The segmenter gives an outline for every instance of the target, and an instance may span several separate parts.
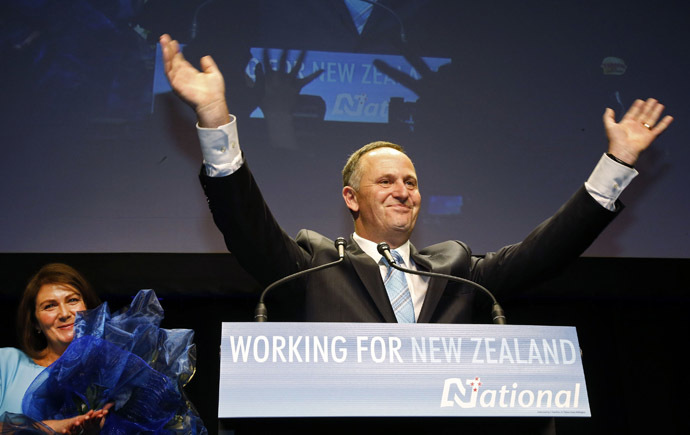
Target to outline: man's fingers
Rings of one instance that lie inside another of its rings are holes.
[[[659,105],[658,101],[652,98],[648,98],[640,107],[640,109],[636,119],[642,123],[646,123],[652,125],[658,118],[661,112],[657,112],[656,118],[654,117],[655,109],[657,109]],[[663,111],[663,106],[661,108]]]
[[[181,60],[184,61],[184,57],[180,51],[179,48],[179,44],[176,40],[172,40],[168,45],[169,53],[170,57],[173,62]]]
[[[299,74],[305,59],[306,55],[306,51],[305,50],[301,50],[299,54],[297,59],[290,70],[289,74],[290,78],[294,80],[298,75]]]
[[[287,73],[287,62],[288,50],[284,49],[281,54],[276,70],[283,73]]]
[[[642,110],[644,103],[641,99],[637,99],[628,110],[623,117],[624,121],[626,119],[639,120],[639,116],[642,111]]]
[[[661,104],[654,100],[650,103],[648,99],[648,106],[645,108],[647,109],[642,115],[641,121],[648,124],[653,126],[659,119],[665,107]]]
[[[166,74],[169,74],[173,69],[173,68],[181,62],[186,62],[185,58],[179,50],[179,43],[175,40],[170,39],[170,37],[164,34],[161,38],[161,47],[163,56],[164,66]]]
[[[666,107],[653,98],[650,98],[645,101],[637,100],[635,102],[628,112],[629,116],[626,113],[626,117],[634,121],[639,122],[648,127],[656,135],[660,134],[670,125],[674,118],[668,115],[659,121]]]
[[[171,38],[168,34],[164,34],[160,36],[159,41],[164,52],[165,47],[170,43],[171,39]]]
[[[433,72],[420,56],[409,53],[404,56],[404,57],[413,67],[421,77],[425,77],[430,75]]]
[[[201,67],[203,72],[208,73],[216,72],[220,70],[219,69],[217,65],[213,59],[210,55],[207,55],[202,58],[200,62]]]
[[[652,132],[653,132],[657,135],[661,134],[673,121],[673,117],[669,115],[667,115],[659,122],[652,128]]]
[[[606,109],[603,116],[603,121],[606,127],[611,126],[609,125],[615,124],[615,114],[614,110],[610,108],[606,108]]]
[[[171,60],[170,49],[169,44],[170,46],[170,39],[169,35],[165,34],[160,37],[159,41],[160,41],[161,45],[161,49],[162,53],[165,72],[168,73],[171,67],[170,60]]]
[[[374,59],[373,63],[376,68],[388,76],[393,80],[399,83],[405,87],[413,91],[416,91],[416,84],[417,80],[397,69],[392,67],[385,62],[378,59]]]
[[[255,78],[253,83],[261,88],[263,88],[264,87],[265,79],[264,71],[263,67],[261,63],[257,63],[254,70],[254,74]]]
[[[263,63],[265,70],[264,72],[268,75],[269,74],[273,71],[270,61],[270,57],[269,50],[264,48],[262,52],[263,58]]]
[[[320,76],[324,71],[325,70],[322,69],[315,71],[310,74],[307,76],[299,80],[299,85],[300,89],[304,87],[311,82]]]

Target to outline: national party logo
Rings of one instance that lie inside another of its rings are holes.
[[[516,381],[509,385],[505,384],[492,388],[487,388],[480,377],[468,378],[470,379],[454,378],[445,378],[440,404],[441,408],[457,407],[462,408],[519,408],[530,409],[534,408],[553,409],[577,409],[579,405],[581,383],[574,383],[571,389],[562,389],[558,390],[522,388]]]

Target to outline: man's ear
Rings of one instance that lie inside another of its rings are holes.
[[[357,199],[356,192],[351,186],[345,186],[342,191],[342,194],[347,207],[354,213],[358,212],[359,206]]]

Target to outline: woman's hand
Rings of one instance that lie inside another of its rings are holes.
[[[98,434],[104,425],[106,416],[114,403],[110,403],[98,410],[89,410],[86,414],[66,419],[58,420],[47,420],[42,422],[56,432],[66,434]]]

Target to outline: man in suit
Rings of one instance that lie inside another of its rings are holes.
[[[355,233],[350,237],[344,264],[309,275],[294,285],[304,292],[305,321],[416,322],[460,323],[471,321],[476,289],[469,286],[411,275],[406,277],[404,304],[411,314],[401,316],[384,283],[392,273],[375,249],[377,243],[385,242],[398,251],[406,267],[449,274],[473,280],[494,291],[498,297],[547,276],[581,254],[622,208],[616,198],[636,173],[633,167],[639,156],[672,121],[670,116],[661,117],[664,107],[652,98],[645,102],[638,100],[617,124],[612,109],[607,109],[604,120],[610,146],[586,183],[566,204],[519,243],[481,257],[473,256],[468,246],[460,241],[447,241],[418,251],[409,241],[419,212],[421,197],[414,165],[399,146],[386,142],[373,142],[354,153],[343,170],[343,198],[354,219]],[[224,236],[227,246],[244,268],[262,284],[266,285],[286,275],[334,260],[338,257],[332,241],[314,231],[302,230],[294,240],[285,234],[270,212],[239,148],[235,121],[227,109],[223,77],[210,56],[201,59],[201,72],[184,59],[176,42],[165,34],[161,38],[166,73],[174,91],[196,111],[205,166],[200,177],[216,224]]]

